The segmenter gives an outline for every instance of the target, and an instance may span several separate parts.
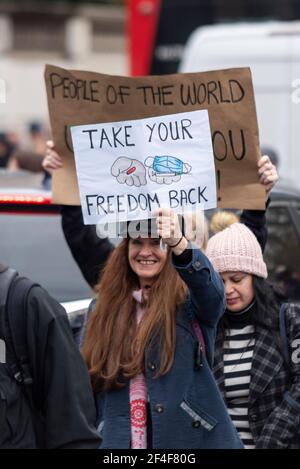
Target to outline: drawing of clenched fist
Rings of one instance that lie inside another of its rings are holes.
[[[111,173],[117,180],[121,184],[126,184],[129,186],[134,186],[138,187],[146,184],[146,170],[143,164],[137,160],[125,157],[119,157],[114,163],[111,168]]]

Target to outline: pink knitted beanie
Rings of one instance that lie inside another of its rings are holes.
[[[210,238],[207,245],[206,254],[209,259],[212,263],[216,271],[221,272],[239,271],[256,275],[263,278],[267,278],[268,274],[266,265],[263,259],[261,248],[255,236],[244,224],[238,223],[234,223],[227,228]]]

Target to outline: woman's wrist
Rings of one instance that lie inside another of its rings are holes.
[[[169,244],[170,249],[171,248],[174,248],[179,245],[179,244],[182,240],[184,236],[182,233],[181,237],[171,244]]]
[[[178,256],[184,252],[188,246],[188,241],[183,235],[180,240],[174,245],[169,245],[170,248],[175,255]]]

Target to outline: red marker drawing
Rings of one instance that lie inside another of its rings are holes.
[[[126,171],[127,176],[128,175],[129,175],[133,173],[136,169],[136,167],[134,166],[130,168]]]

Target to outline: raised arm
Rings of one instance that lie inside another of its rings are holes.
[[[266,211],[270,203],[270,192],[278,180],[279,178],[276,167],[270,160],[269,156],[265,155],[260,158],[258,162],[258,174],[260,182],[265,189],[266,193],[266,210],[244,210],[241,215],[240,222],[244,224],[253,232],[257,239],[263,251],[264,251],[267,240],[268,234],[266,222]]]
[[[225,297],[223,283],[219,275],[203,252],[189,242],[183,235],[180,228],[177,215],[171,209],[159,209],[159,213],[157,221],[159,234],[172,251],[172,260],[175,267],[181,277],[188,286],[192,302],[194,306],[199,322],[211,327],[215,326],[223,313],[225,309]]]
[[[114,248],[114,245],[110,242],[108,238],[99,238],[96,232],[96,227],[93,225],[84,225],[81,208],[80,206],[61,206],[62,222],[62,227],[64,235],[73,256],[86,280],[93,289],[97,284],[103,268],[107,260]]]

